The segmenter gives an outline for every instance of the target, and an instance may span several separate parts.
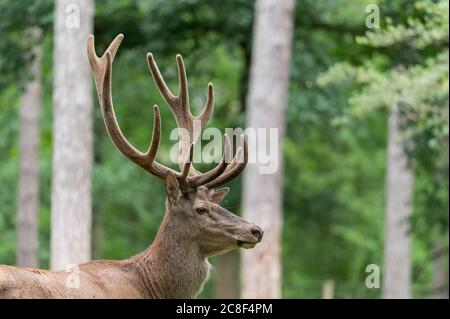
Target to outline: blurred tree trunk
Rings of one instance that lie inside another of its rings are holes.
[[[333,280],[325,280],[322,287],[322,299],[334,299],[335,289],[335,284]]]
[[[410,298],[411,288],[411,258],[410,254],[411,246],[411,239],[409,235],[414,185],[414,173],[409,164],[404,145],[400,140],[400,125],[401,117],[397,108],[395,106],[391,111],[389,118],[387,159],[386,192],[385,231],[384,256],[384,275],[383,296],[388,299],[399,298]]]
[[[231,251],[223,255],[217,256],[216,263],[217,275],[215,283],[215,298],[222,299],[235,299],[239,298],[238,275],[238,255],[237,251]]]
[[[258,164],[250,163],[245,171],[243,189],[243,209],[245,218],[261,226],[265,232],[262,242],[253,249],[244,251],[242,256],[241,271],[242,298],[281,298],[281,279],[280,242],[282,218],[282,147],[285,128],[285,113],[287,101],[292,37],[294,1],[290,0],[257,0],[255,8],[255,16],[249,91],[247,101],[247,127],[253,129],[266,128],[268,137],[268,128],[278,128],[278,168],[274,174],[261,174]]]
[[[102,240],[104,237],[104,229],[103,214],[102,210],[94,205],[93,209],[94,211],[92,218],[92,259],[100,259],[102,255]]]
[[[17,265],[23,267],[38,267],[38,223],[39,201],[39,145],[40,123],[41,95],[41,47],[34,47],[34,59],[30,68],[31,79],[27,83],[22,97],[20,113],[20,151],[18,197],[17,234],[17,246],[16,251]],[[40,37],[40,29],[33,29],[31,36]]]
[[[438,235],[434,244],[432,256],[432,286],[433,290],[431,298],[435,299],[449,299],[449,244],[448,240],[449,236],[449,229],[448,218],[447,220],[445,236]],[[437,168],[436,177],[438,179],[443,178],[444,180],[448,178],[448,169],[449,149],[448,136],[444,141],[443,145],[444,155]],[[447,206],[447,216],[450,214]]]
[[[435,243],[433,254],[433,259],[432,286],[433,290],[431,298],[435,299],[449,299],[449,270],[448,247],[444,246],[443,240],[445,239],[441,239]]]
[[[91,187],[92,153],[92,105],[91,76],[86,51],[87,36],[92,32],[94,4],[92,0],[57,0],[55,4],[54,45],[54,90],[53,94],[54,110],[53,145],[52,215],[51,248],[51,269],[60,269],[72,264],[76,264],[88,261],[91,257]]]

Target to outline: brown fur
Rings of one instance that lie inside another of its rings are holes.
[[[182,57],[178,55],[177,60],[180,79],[180,93],[175,97],[166,86],[151,53],[147,56],[150,69],[158,88],[175,116],[179,127],[189,131],[188,143],[180,143],[180,154],[189,154],[188,161],[180,159],[180,173],[155,162],[160,136],[160,119],[159,110],[155,105],[152,143],[146,153],[139,152],[126,141],[119,128],[112,104],[111,87],[112,62],[124,35],[118,35],[100,59],[95,53],[93,35],[88,38],[88,55],[92,68],[104,120],[112,141],[125,156],[151,174],[165,180],[167,197],[165,216],[154,242],[146,251],[123,261],[96,261],[80,265],[77,272],[25,269],[9,266],[0,266],[0,298],[191,298],[197,296],[209,274],[208,256],[220,254],[239,247],[252,248],[262,239],[263,232],[260,228],[233,214],[219,205],[229,189],[224,187],[215,191],[211,188],[222,185],[236,177],[244,168],[248,160],[248,149],[246,139],[241,135],[243,148],[239,149],[230,164],[226,160],[231,150],[229,138],[225,136],[225,152],[220,164],[208,172],[201,173],[192,167],[193,146],[194,142],[193,121],[199,118],[203,126],[212,114],[214,99],[212,83],[208,87],[208,99],[203,112],[196,119],[191,113],[189,107],[186,74]],[[73,285],[78,281],[73,278],[79,278],[79,286]]]
[[[95,261],[79,265],[79,288],[72,288],[66,284],[72,274],[64,270],[54,271],[6,266],[0,266],[0,298],[192,298],[197,296],[208,276],[210,266],[207,260],[208,256],[221,253],[242,246],[248,248],[252,247],[262,238],[256,238],[251,231],[258,227],[245,221],[218,205],[223,196],[211,193],[205,188],[201,188],[188,194],[182,194],[176,191],[177,197],[172,204],[168,200],[166,204],[166,214],[153,243],[146,251],[122,261]],[[195,210],[200,206],[209,208],[209,213],[200,215]],[[174,194],[170,193],[169,198]]]

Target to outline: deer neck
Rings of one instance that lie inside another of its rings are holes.
[[[142,287],[148,297],[153,298],[194,298],[201,290],[205,281],[208,277],[210,265],[205,257],[200,254],[198,244],[192,240],[182,238],[177,230],[178,228],[177,222],[173,217],[168,204],[166,204],[166,213],[154,241],[147,250],[133,258],[133,262],[142,282]]]

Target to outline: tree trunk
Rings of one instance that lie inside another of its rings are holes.
[[[16,251],[17,265],[21,267],[38,267],[38,223],[39,201],[39,146],[41,95],[41,47],[34,47],[34,59],[30,69],[31,79],[26,85],[22,98],[20,114],[20,161],[18,193],[17,238],[17,246]]]
[[[441,239],[435,243],[433,254],[433,259],[432,266],[433,264],[432,281],[432,299],[449,299],[449,267],[448,250],[443,243],[443,239]]]
[[[433,289],[431,298],[436,299],[449,299],[449,245],[448,241],[449,235],[449,230],[448,219],[447,222],[445,236],[438,235],[435,241],[432,256],[432,287]],[[435,179],[448,178],[448,173],[446,176],[446,172],[448,168],[449,148],[448,137],[444,140],[443,147],[443,158],[438,164]],[[446,214],[449,215],[448,205]]]
[[[411,241],[409,231],[414,185],[414,173],[408,162],[403,145],[400,141],[400,116],[397,108],[393,108],[389,117],[388,147],[387,162],[386,189],[385,233],[384,254],[384,277],[383,294],[384,298],[410,298],[411,272],[411,260],[410,251]]]
[[[236,299],[239,297],[238,292],[239,289],[238,284],[238,256],[237,251],[231,251],[223,255],[217,256],[217,261],[215,266],[217,275],[215,283],[215,298],[220,299]]]
[[[255,16],[249,91],[247,102],[247,127],[254,130],[262,128],[267,129],[266,136],[270,135],[268,128],[278,128],[278,145],[276,151],[278,158],[278,167],[274,174],[261,174],[261,165],[250,163],[245,170],[243,188],[243,196],[244,218],[259,225],[265,230],[263,241],[253,249],[243,252],[241,270],[242,298],[281,298],[281,282],[280,241],[282,221],[282,147],[285,128],[285,114],[287,99],[290,63],[293,21],[294,1],[290,0],[257,0],[255,10]]]
[[[52,205],[51,258],[51,269],[59,269],[64,268],[71,264],[77,264],[90,260],[91,254],[91,186],[92,154],[92,105],[91,76],[86,51],[87,36],[92,32],[94,7],[92,0],[57,0],[55,5],[54,50],[54,95],[53,160]]]

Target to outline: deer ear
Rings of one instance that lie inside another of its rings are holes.
[[[212,190],[210,193],[210,195],[211,201],[217,204],[220,204],[228,193],[230,189],[228,187],[224,187],[216,190]]]
[[[176,203],[179,195],[179,185],[177,180],[172,173],[168,172],[165,179],[165,186],[168,199],[171,204],[172,204]]]

